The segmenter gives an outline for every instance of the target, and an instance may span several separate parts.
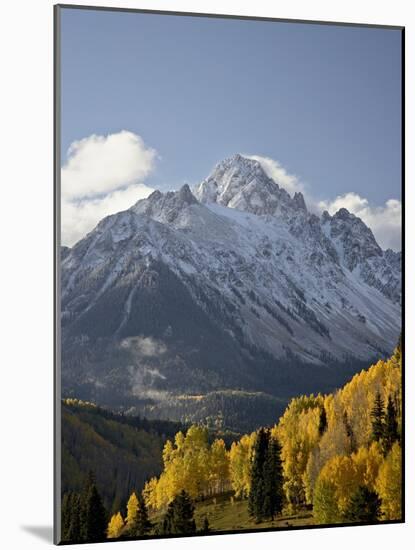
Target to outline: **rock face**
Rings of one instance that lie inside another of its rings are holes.
[[[259,215],[270,214],[279,215],[285,218],[299,209],[305,210],[305,202],[301,193],[297,193],[294,199],[274,181],[265,174],[259,162],[237,154],[233,157],[225,160],[218,164],[210,176],[194,189],[194,194],[201,203],[216,203],[223,206],[248,212]]]
[[[334,244],[339,253],[346,268],[370,286],[377,288],[383,294],[395,302],[400,302],[401,296],[400,274],[401,254],[393,252],[392,250],[382,251],[377,243],[371,230],[365,225],[361,219],[348,212],[345,208],[342,208],[331,218],[326,211],[322,221],[322,228]]]
[[[187,185],[175,192],[156,192],[125,211],[105,218],[87,236],[62,254],[62,380],[64,393],[97,400],[101,404],[150,411],[154,406],[163,417],[163,405],[177,395],[203,395],[216,391],[265,392],[276,397],[287,397],[303,391],[325,391],[343,382],[349,375],[383,354],[389,354],[397,341],[401,326],[401,288],[400,253],[381,250],[369,228],[358,218],[343,208],[332,216],[325,212],[321,218],[308,212],[301,192],[292,197],[265,174],[259,162],[237,155],[218,164],[208,178],[191,190]]]

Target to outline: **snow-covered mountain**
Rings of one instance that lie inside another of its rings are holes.
[[[399,336],[401,324],[401,286],[400,253],[381,250],[369,228],[361,220],[343,208],[331,217],[326,211],[320,218],[308,211],[301,192],[291,197],[279,184],[267,176],[258,161],[236,155],[217,164],[210,176],[192,190],[186,185],[174,193],[156,191],[127,210],[105,218],[87,236],[62,254],[62,347],[64,391],[123,407],[144,403],[162,412],[162,403],[177,395],[201,395],[218,390],[264,392],[281,398],[303,391],[323,391],[343,382],[350,373],[392,350]]]

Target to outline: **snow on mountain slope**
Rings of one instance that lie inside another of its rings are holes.
[[[335,365],[357,365],[389,352],[396,343],[400,330],[400,255],[379,248],[370,229],[358,218],[342,209],[332,217],[325,213],[321,219],[309,213],[301,193],[293,197],[266,175],[257,161],[237,155],[217,165],[210,176],[191,191],[186,184],[178,192],[156,192],[127,210],[103,219],[95,229],[62,256],[62,302],[64,387],[70,388],[80,384],[89,396],[103,388],[118,393],[117,403],[125,403],[128,396],[164,399],[167,392],[202,392],[225,388],[240,388],[277,394],[305,383],[318,391],[324,378],[335,380]],[[305,379],[298,381],[298,364]]]

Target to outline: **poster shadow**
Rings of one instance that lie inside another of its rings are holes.
[[[53,544],[53,526],[44,526],[28,525],[24,525],[20,527],[24,531],[48,543]]]

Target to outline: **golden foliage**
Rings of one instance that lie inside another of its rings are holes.
[[[357,489],[361,483],[359,472],[351,456],[335,456],[328,461],[323,467],[319,475],[319,482],[324,481],[330,484],[334,489],[338,510],[342,513],[346,508],[349,498]]]
[[[229,455],[230,461],[230,473],[232,486],[236,497],[247,497],[249,494],[251,483],[251,479],[250,475],[251,471],[251,456],[253,447],[255,443],[256,434],[255,432],[249,435],[244,435],[239,441],[232,444]]]
[[[380,444],[372,442],[372,424],[370,415],[377,391],[386,402],[390,395],[398,405],[398,431],[401,432],[401,355],[396,351],[388,361],[379,361],[367,370],[357,374],[344,387],[333,394],[325,396],[301,396],[292,400],[273,432],[282,443],[282,457],[284,462],[285,490],[288,502],[295,506],[313,503],[315,486],[321,475],[326,496],[332,489],[339,500],[337,504],[341,513],[348,496],[348,491],[360,483],[374,490],[379,469],[384,460]],[[323,406],[326,413],[327,426],[323,434],[319,434],[319,419]]]
[[[342,522],[342,517],[338,505],[335,486],[331,482],[323,480],[319,478],[315,486],[313,514],[317,523],[322,524],[333,524]]]
[[[118,538],[122,533],[124,526],[124,521],[120,511],[112,516],[108,525],[107,532],[107,537],[110,538]]]
[[[200,426],[192,425],[185,434],[178,432],[175,437],[174,443],[167,441],[164,447],[163,456],[164,470],[158,479],[154,478],[147,482],[144,488],[143,493],[147,506],[154,509],[159,509],[168,505],[181,490],[185,490],[193,499],[206,495],[214,494],[228,489],[230,485],[229,456],[223,440],[217,439],[209,446],[207,429]]]
[[[395,443],[379,470],[379,474],[375,484],[376,489],[382,501],[381,507],[383,515],[383,519],[388,520],[396,520],[401,518],[402,464],[401,448],[399,444]]]
[[[301,396],[292,399],[278,424],[272,428],[271,435],[281,441],[285,495],[291,508],[306,504],[313,505],[315,520],[320,523],[340,523],[351,496],[361,486],[377,492],[382,500],[382,519],[399,519],[401,512],[401,452],[399,443],[395,442],[387,457],[380,441],[373,441],[371,413],[376,394],[380,394],[385,403],[390,396],[397,406],[398,438],[401,430],[401,353],[397,350],[388,361],[379,361],[367,370],[356,374],[344,387],[332,394]],[[218,439],[209,445],[207,429],[199,426],[191,426],[186,433],[178,432],[173,441],[167,441],[163,450],[164,469],[160,477],[151,479],[146,483],[143,493],[147,506],[154,509],[164,508],[183,488],[192,498],[222,493],[232,488],[236,498],[247,498],[250,493],[252,452],[256,433],[244,435],[227,450],[223,440]]]
[[[279,423],[272,431],[272,435],[278,438],[282,446],[281,457],[283,461],[284,476],[285,480],[284,487],[287,499],[290,504],[296,506],[306,501],[306,488],[303,479],[311,453],[320,438],[318,428],[321,409],[323,405],[323,399],[322,395],[312,396],[301,396],[292,400],[281,418]]]
[[[138,512],[139,504],[137,496],[135,492],[132,492],[129,498],[127,505],[127,514],[126,521],[127,529],[132,527],[134,525],[138,515]]]

